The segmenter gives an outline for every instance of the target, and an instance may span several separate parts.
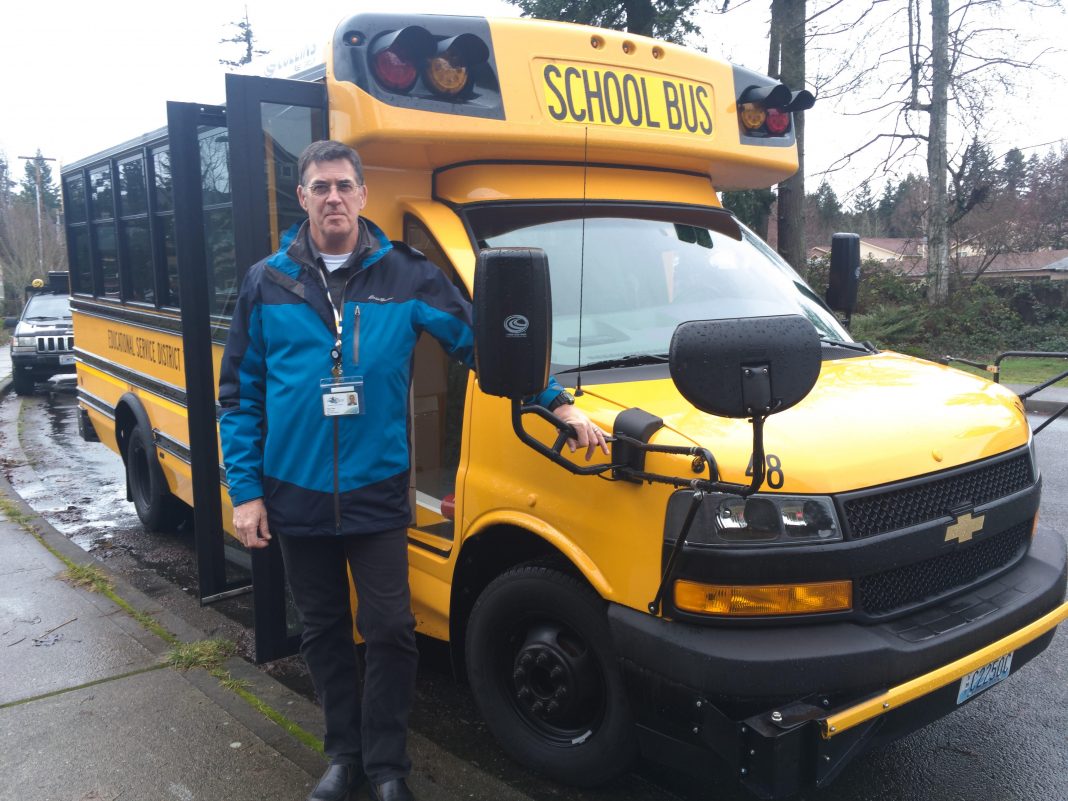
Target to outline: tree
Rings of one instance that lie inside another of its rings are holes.
[[[1037,48],[1005,23],[1005,0],[909,0],[907,4],[871,2],[865,11],[864,28],[852,31],[855,41],[872,42],[900,33],[886,49],[872,47],[854,52],[855,62],[851,70],[856,83],[865,83],[875,90],[875,99],[862,112],[885,115],[888,128],[843,157],[832,168],[846,166],[854,156],[876,144],[887,144],[879,169],[891,175],[923,154],[929,176],[926,215],[929,302],[939,305],[948,297],[948,246],[950,220],[948,178],[951,151],[959,152],[976,131],[989,130],[1001,97],[1013,94],[1019,75],[1037,66],[1048,51]],[[1011,4],[1013,14],[1044,14],[1055,5],[1047,0],[1017,0]],[[854,112],[857,91],[852,92]]]
[[[26,172],[18,193],[12,191],[15,185],[9,176],[10,170],[6,158],[0,157],[0,267],[2,271],[6,297],[10,299],[19,297],[21,290],[37,277],[44,278],[43,273],[54,269],[64,269],[66,264],[65,247],[59,208],[59,192],[48,164],[38,151],[35,158],[27,161]],[[37,166],[41,167],[41,214],[38,218],[37,195]],[[9,313],[18,309],[8,308]]]
[[[230,24],[236,31],[232,36],[219,40],[219,44],[236,44],[244,46],[244,53],[236,60],[219,59],[219,63],[224,66],[239,67],[251,62],[255,55],[265,55],[270,51],[254,49],[254,33],[250,23],[246,6],[244,10],[244,15],[242,20]]]
[[[806,43],[805,38],[806,0],[772,0],[768,73],[795,91],[805,88],[806,81],[805,66]],[[804,111],[792,114],[798,154],[798,170],[778,186],[777,233],[777,250],[788,263],[800,269],[806,260],[803,218],[804,182]]]
[[[20,184],[20,195],[23,200],[32,204],[37,202],[38,171],[40,175],[40,183],[42,211],[57,211],[60,207],[59,190],[55,183],[49,161],[44,158],[39,148],[33,159],[26,160],[24,177]]]
[[[770,189],[754,189],[748,190],[725,191],[722,195],[722,202],[724,206],[735,214],[741,222],[747,226],[763,239],[767,239],[770,213],[776,199],[774,191]]]
[[[690,37],[699,34],[700,28],[692,21],[704,0],[596,0],[513,0],[513,4],[522,10],[523,16],[564,21],[629,32],[683,44]]]

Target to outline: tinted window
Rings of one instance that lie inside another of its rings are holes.
[[[128,262],[130,284],[127,294],[127,299],[151,302],[155,300],[152,257],[150,244],[149,227],[147,221],[125,222],[123,229],[125,251]]]
[[[205,213],[206,257],[212,281],[213,290],[211,308],[212,314],[231,315],[235,303],[238,288],[232,219],[230,209],[225,208]]]
[[[69,223],[78,223],[86,221],[85,190],[84,181],[81,175],[66,178],[64,182],[66,191],[65,206],[65,214]]]
[[[89,247],[88,230],[86,226],[69,229],[70,233],[68,259],[72,279],[73,290],[91,294],[93,291]]]
[[[96,226],[97,251],[99,256],[103,280],[104,296],[119,298],[120,287],[115,229],[113,224]]]
[[[147,212],[147,199],[144,169],[144,161],[138,156],[119,163],[120,201],[121,214],[126,215],[142,214]]]
[[[164,216],[159,218],[162,235],[162,245],[167,283],[166,289],[161,287],[161,304],[176,307],[180,306],[180,292],[175,240],[175,225],[173,216]]]
[[[155,151],[153,155],[155,201],[157,211],[164,211],[173,210],[173,193],[169,150],[165,148]]]
[[[111,219],[114,215],[112,179],[109,166],[104,166],[90,171],[90,185],[91,193],[90,200],[93,219]]]

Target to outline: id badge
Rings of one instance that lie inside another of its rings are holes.
[[[363,378],[359,376],[340,376],[342,377],[322,379],[320,383],[324,417],[329,417],[353,415],[361,415],[364,411],[364,385]]]

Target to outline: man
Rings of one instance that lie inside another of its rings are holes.
[[[406,801],[414,798],[405,781],[410,769],[405,743],[416,672],[417,656],[408,582],[407,528],[411,515],[409,504],[408,400],[412,351],[422,330],[432,334],[451,355],[473,367],[470,306],[442,272],[416,251],[388,240],[378,227],[360,216],[369,196],[358,154],[341,142],[323,141],[311,144],[299,158],[297,197],[309,219],[284,237],[278,252],[249,269],[235,308],[220,375],[221,434],[237,537],[249,548],[265,548],[274,535],[279,539],[288,580],[304,626],[301,648],[326,716],[325,752],[332,762],[307,801],[344,801],[367,779],[375,801]],[[553,381],[536,399],[576,430],[569,447],[607,451],[603,434],[572,405],[574,400]],[[356,626],[366,643],[366,663],[361,703],[345,564],[351,569],[358,598]]]

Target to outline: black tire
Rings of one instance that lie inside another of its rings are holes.
[[[611,643],[603,600],[580,579],[545,566],[523,565],[499,576],[482,592],[471,613],[466,638],[466,658],[472,690],[483,717],[503,749],[517,761],[560,782],[580,786],[596,786],[617,777],[628,768],[636,751],[636,735],[621,673]]]
[[[137,515],[146,529],[152,531],[174,531],[186,518],[185,505],[170,492],[157,458],[155,445],[150,433],[141,425],[136,425],[129,435],[126,454],[126,468],[128,487]]]
[[[16,371],[12,375],[12,385],[16,395],[23,396],[34,394],[36,382],[32,373]]]

